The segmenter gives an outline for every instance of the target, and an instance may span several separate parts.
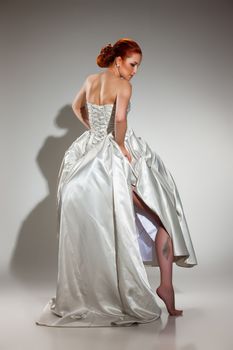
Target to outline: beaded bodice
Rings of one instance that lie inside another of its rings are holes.
[[[92,143],[96,143],[104,138],[106,135],[114,130],[115,120],[115,113],[116,105],[114,104],[107,104],[99,105],[88,102],[86,102],[86,106],[88,114],[90,126],[90,130],[93,135],[92,138]],[[130,101],[127,110],[127,114],[130,110]]]

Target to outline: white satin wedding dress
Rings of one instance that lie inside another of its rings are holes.
[[[144,265],[158,266],[154,244],[157,228],[154,222],[146,215],[138,210],[133,201],[131,184],[135,186],[135,191],[153,211],[157,213],[173,241],[174,255],[174,262],[181,267],[191,267],[198,264],[196,258],[177,187],[171,174],[159,156],[151,149],[143,138],[135,135],[133,129],[128,126],[125,138],[125,145],[132,157],[131,164],[122,153],[112,134],[114,127],[115,104],[98,105],[86,102],[86,107],[91,127],[73,142],[65,153],[58,176],[57,196],[59,249],[58,256],[58,270],[56,295],[48,301],[35,324],[48,326],[71,327],[126,326],[155,321],[161,316],[161,310],[156,301],[157,296],[149,283]]]

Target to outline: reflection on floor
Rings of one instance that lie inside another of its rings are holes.
[[[39,284],[34,281],[31,285],[26,285],[7,277],[1,283],[2,288],[0,302],[1,312],[0,327],[1,325],[0,350],[54,349],[59,350],[69,349],[102,350],[108,349],[115,350],[135,350],[139,349],[152,350],[220,350],[233,350],[232,318],[233,304],[232,297],[233,285],[232,276],[212,273],[201,274],[199,267],[191,269],[184,269],[174,266],[173,273],[174,285],[176,296],[176,307],[184,310],[183,316],[177,317],[169,316],[161,299],[156,298],[163,311],[160,319],[152,323],[127,327],[70,328],[46,327],[36,325],[34,321],[49,298],[54,295],[54,288],[55,278],[51,283]],[[146,267],[151,286],[155,290],[159,280],[159,270],[154,267]]]

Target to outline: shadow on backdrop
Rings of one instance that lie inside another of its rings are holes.
[[[19,231],[17,240],[11,258],[9,269],[9,273],[19,281],[24,284],[31,285],[48,283],[55,284],[57,277],[57,266],[58,240],[56,236],[57,230],[56,196],[58,172],[65,152],[75,139],[87,130],[75,116],[70,105],[65,105],[58,113],[55,123],[58,127],[67,131],[64,135],[59,137],[49,136],[45,141],[36,158],[38,165],[48,184],[48,195],[40,202],[33,209],[24,220]]]

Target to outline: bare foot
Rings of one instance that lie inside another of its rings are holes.
[[[171,316],[178,316],[182,315],[183,311],[184,310],[179,310],[175,309],[174,302],[174,292],[173,287],[163,287],[161,286],[156,289],[156,291],[157,295],[163,300],[167,308],[167,310]]]

